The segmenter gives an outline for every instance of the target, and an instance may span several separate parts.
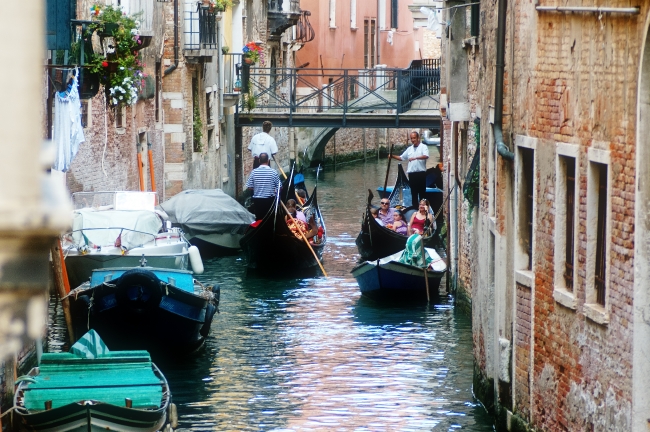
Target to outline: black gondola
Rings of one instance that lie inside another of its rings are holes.
[[[404,249],[407,241],[407,236],[399,234],[392,230],[377,223],[370,213],[372,206],[373,193],[369,190],[366,208],[362,222],[361,230],[355,241],[360,255],[359,261],[371,261],[386,257]],[[398,167],[398,174],[397,179],[389,198],[392,207],[401,208],[405,221],[409,221],[411,216],[417,209],[411,205],[411,193],[409,181],[400,163]],[[439,245],[438,237],[435,233],[424,238],[424,247],[435,248]]]
[[[317,200],[317,186],[302,207],[307,220],[311,220],[312,216],[321,233],[313,238],[317,242],[308,242],[319,260],[317,260],[304,239],[296,237],[285,221],[286,212],[280,202],[285,203],[289,199],[295,199],[295,188],[293,182],[295,173],[293,172],[283,184],[282,191],[276,198],[275,204],[261,221],[257,221],[249,226],[240,242],[241,247],[247,258],[247,267],[268,275],[281,275],[294,274],[318,269],[327,240],[326,227]]]

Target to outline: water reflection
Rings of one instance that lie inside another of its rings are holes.
[[[204,431],[295,431],[326,430],[381,431],[465,430],[484,431],[493,429],[483,409],[475,404],[471,392],[473,366],[471,324],[469,318],[454,311],[451,300],[444,295],[439,305],[381,305],[360,297],[358,286],[350,273],[358,257],[354,243],[368,189],[383,183],[385,164],[353,165],[327,174],[319,183],[319,197],[328,228],[329,240],[323,259],[330,278],[270,279],[247,273],[241,255],[206,260],[201,282],[221,285],[221,311],[213,321],[211,334],[199,355],[182,363],[160,364],[169,381],[180,418],[179,430]]]

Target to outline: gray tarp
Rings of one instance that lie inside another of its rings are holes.
[[[249,212],[234,199],[219,189],[201,189],[197,190],[184,190],[158,206],[168,215],[171,222],[181,227],[183,231],[191,236],[214,233],[219,234],[243,234],[247,226],[256,220],[254,215]]]

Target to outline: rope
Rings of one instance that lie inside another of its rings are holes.
[[[446,202],[449,198],[452,192],[456,186],[456,184],[454,184],[454,185],[449,191],[446,198],[445,199],[441,205],[438,211],[435,213],[434,220],[437,220],[437,218],[442,211]]]
[[[18,410],[17,411],[21,410],[23,411],[22,414],[28,414],[28,410],[23,407],[18,406],[14,406],[12,407],[0,415],[0,419],[1,418],[5,416],[14,410]]]

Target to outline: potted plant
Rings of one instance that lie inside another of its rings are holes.
[[[255,64],[260,60],[260,56],[262,48],[254,42],[249,42],[242,48],[244,62],[247,64]]]
[[[223,55],[225,55],[229,53],[229,47],[227,46],[222,46],[221,50]]]

